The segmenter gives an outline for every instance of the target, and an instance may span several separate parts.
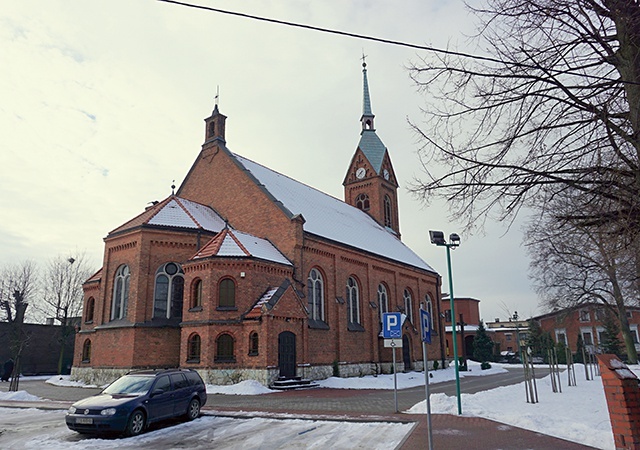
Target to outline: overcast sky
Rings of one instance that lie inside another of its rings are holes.
[[[423,177],[416,151],[419,145],[406,120],[420,122],[427,101],[412,83],[405,67],[426,53],[412,49],[261,22],[149,0],[24,0],[4,2],[0,11],[0,189],[0,264],[29,259],[43,262],[56,255],[86,252],[96,269],[102,264],[103,240],[108,232],[141,212],[148,203],[169,196],[173,179],[178,187],[198,153],[204,137],[204,118],[211,114],[218,85],[220,111],[227,116],[226,136],[228,149],[341,199],[345,173],[359,139],[362,98],[361,53],[367,54],[369,85],[377,133],[388,148],[399,181],[400,223],[403,241],[442,275],[444,286],[448,286],[445,250],[428,243],[429,228],[462,235],[462,246],[452,253],[455,295],[480,298],[481,316],[487,321],[517,310],[521,317],[542,313],[527,276],[528,260],[522,245],[521,220],[508,231],[502,224],[489,224],[485,234],[466,235],[441,202],[426,208],[406,190],[413,177]],[[473,20],[459,0],[253,1],[238,2],[199,0],[202,5],[424,45],[469,47],[466,36],[475,30]]]

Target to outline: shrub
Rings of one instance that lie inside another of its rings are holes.
[[[490,363],[485,361],[481,363],[481,370],[486,370],[491,368],[492,367]]]

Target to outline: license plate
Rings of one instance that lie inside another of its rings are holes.
[[[93,419],[91,418],[77,418],[76,421],[77,424],[84,424],[89,425],[93,424]]]

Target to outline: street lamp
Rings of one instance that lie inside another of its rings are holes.
[[[462,412],[460,386],[459,367],[459,361],[457,348],[456,325],[455,319],[456,320],[454,300],[454,296],[451,265],[450,249],[456,249],[460,244],[460,238],[458,234],[454,233],[450,234],[449,239],[449,244],[445,239],[443,231],[436,231],[430,230],[429,233],[431,243],[440,246],[446,247],[446,251],[449,283],[449,295],[451,312],[452,332],[453,349],[454,357],[456,384],[458,414],[461,416]]]

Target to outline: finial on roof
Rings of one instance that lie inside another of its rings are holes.
[[[362,131],[369,130],[375,131],[373,122],[375,117],[372,112],[368,84],[366,64],[365,60],[367,56],[363,53],[362,57],[363,65],[363,110],[361,119],[362,127]]]
[[[216,90],[216,94],[214,98],[214,111],[215,113],[218,109],[219,103],[219,85],[217,85]]]
[[[175,180],[173,180],[172,183],[171,187],[172,191],[171,196],[175,195]]]

